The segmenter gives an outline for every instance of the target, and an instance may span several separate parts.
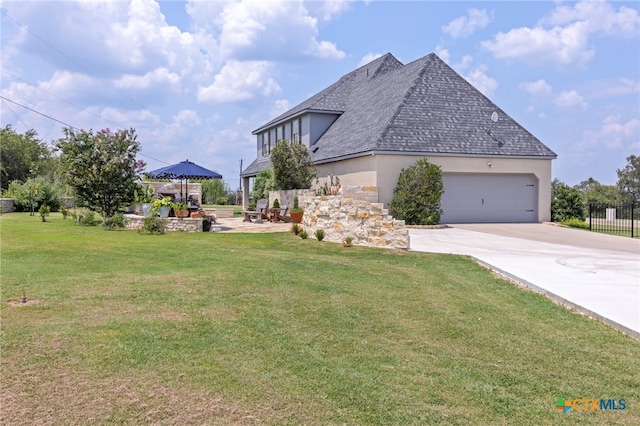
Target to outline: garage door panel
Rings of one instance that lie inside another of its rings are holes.
[[[443,178],[445,192],[442,197],[443,223],[501,222],[537,222],[537,202],[538,194],[537,179],[531,174],[450,174],[444,173]]]

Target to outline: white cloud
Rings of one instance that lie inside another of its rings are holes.
[[[497,81],[486,74],[487,67],[483,65],[476,67],[464,76],[466,80],[470,82],[473,86],[486,96],[489,97],[492,95],[498,86]]]
[[[467,16],[461,16],[451,21],[446,25],[442,27],[442,31],[450,35],[455,38],[468,37],[476,31],[485,27],[493,20],[493,13],[489,14],[486,10],[479,10],[471,7],[467,12]]]
[[[569,108],[578,107],[584,110],[589,106],[582,96],[577,91],[573,90],[563,91],[558,95],[554,101],[555,105],[562,108]]]
[[[360,67],[365,65],[382,56],[384,56],[382,54],[369,52],[360,60],[357,66],[358,67]]]
[[[281,100],[276,100],[270,110],[270,116],[272,117],[276,117],[283,113],[287,111],[291,108],[289,101],[285,99],[279,99]]]
[[[511,30],[506,33],[499,32],[492,41],[482,41],[481,45],[493,53],[497,59],[521,59],[531,63],[547,63],[563,65],[576,65],[583,66],[595,55],[595,48],[588,46],[588,31],[587,24],[580,22],[564,27],[555,27],[548,30],[541,27],[531,28],[524,27]]]
[[[254,98],[256,93],[260,93],[266,97],[281,90],[276,81],[269,76],[273,71],[273,65],[265,61],[245,61],[243,62],[232,60],[227,62],[220,72],[215,78],[212,84],[206,87],[200,87],[198,91],[197,98],[199,102],[229,102],[242,101]]]
[[[143,90],[152,88],[164,90],[168,89],[174,92],[179,92],[181,83],[181,78],[178,74],[171,72],[165,68],[159,68],[142,75],[136,75],[126,74],[115,81],[115,87],[126,90]]]
[[[450,54],[448,50],[439,45],[434,49],[434,53],[442,60],[449,65],[450,61]]]
[[[613,35],[623,37],[636,37],[640,28],[640,18],[636,10],[623,6],[616,10],[607,2],[584,1],[570,6],[559,5],[534,28],[522,27],[496,34],[492,40],[481,42],[482,46],[493,53],[497,59],[520,59],[533,64],[547,63],[562,66],[575,66],[584,67],[595,55],[595,47],[590,44],[589,37],[595,34]]]
[[[534,82],[525,82],[520,84],[520,89],[534,96],[548,96],[552,94],[552,87],[545,80],[541,79]]]
[[[640,17],[637,10],[627,7],[623,5],[616,11],[610,2],[603,1],[582,1],[571,6],[559,5],[548,17],[544,18],[541,22],[551,25],[563,25],[577,21],[583,21],[588,23],[590,32],[602,32],[608,35],[616,35],[624,37],[637,37],[640,30]]]
[[[318,30],[316,18],[310,16],[302,1],[278,0],[264,2],[244,1],[229,3],[219,16],[220,28],[220,45],[222,53],[226,58],[261,60],[270,60],[292,58],[298,58],[302,56],[326,59],[341,59],[346,55],[331,42],[317,40]]]
[[[640,120],[636,118],[631,119],[622,123],[619,115],[611,115],[604,119],[599,130],[588,130],[583,133],[582,141],[578,142],[577,146],[585,148],[599,146],[603,146],[609,149],[629,149],[636,147],[640,144]]]

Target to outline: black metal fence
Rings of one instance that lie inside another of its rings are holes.
[[[589,228],[591,231],[623,236],[629,236],[632,238],[640,238],[640,213],[636,204],[632,203],[630,204],[608,205],[589,204]]]

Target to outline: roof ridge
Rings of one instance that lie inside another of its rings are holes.
[[[432,53],[424,57],[419,58],[401,67],[405,68],[420,61],[425,62],[421,70],[411,82],[408,86],[403,96],[401,101],[393,114],[390,115],[388,122],[383,131],[378,138],[375,144],[376,148],[378,148],[389,132],[391,123],[393,123],[404,107],[408,98],[409,98],[417,86],[417,82],[421,80],[428,67],[433,62],[432,58],[436,54]]]

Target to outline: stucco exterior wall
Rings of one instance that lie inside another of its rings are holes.
[[[443,173],[480,173],[503,174],[526,173],[532,174],[538,179],[538,222],[550,221],[551,186],[551,159],[526,159],[510,158],[474,157],[424,156],[430,162],[440,166]],[[379,195],[379,201],[387,207],[389,202],[393,199],[393,191],[396,185],[401,170],[411,166],[421,157],[417,156],[389,155],[372,155],[364,157],[346,160],[317,167],[320,184],[324,183],[329,172],[339,177],[342,185],[370,185],[378,187]]]

